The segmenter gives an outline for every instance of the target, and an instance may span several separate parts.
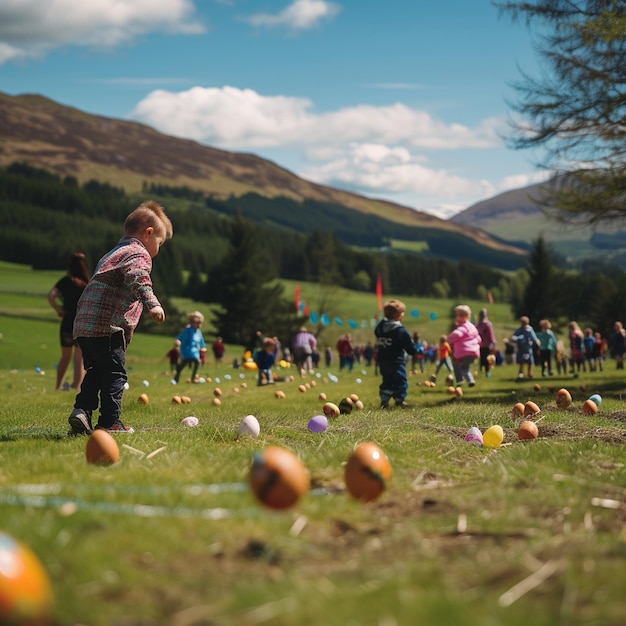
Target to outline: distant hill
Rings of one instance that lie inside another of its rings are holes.
[[[419,249],[422,254],[460,260],[467,258],[496,267],[509,268],[525,263],[526,245],[514,245],[488,234],[475,225],[445,220],[390,202],[369,198],[307,181],[271,162],[254,155],[220,150],[191,141],[164,135],[142,124],[88,114],[37,95],[10,96],[0,93],[0,168],[15,162],[24,162],[62,176],[75,176],[80,183],[95,180],[121,187],[128,193],[139,193],[148,185],[165,185],[196,190],[215,200],[215,209],[230,213],[241,211],[250,219],[288,230],[331,230],[352,245],[358,245],[360,234],[354,233],[353,241],[349,241],[351,228],[361,229],[366,242],[366,231],[392,246],[409,251]]]
[[[541,235],[548,241],[556,252],[570,261],[574,262],[586,259],[600,259],[604,261],[611,261],[622,267],[626,267],[626,220],[618,222],[602,223],[593,227],[561,224],[545,215],[535,200],[541,196],[541,184],[531,186],[507,192],[473,205],[449,220],[459,225],[469,225],[480,228],[493,235],[517,245],[527,244]]]

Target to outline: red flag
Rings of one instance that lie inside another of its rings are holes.
[[[294,294],[295,308],[297,312],[299,310],[300,296],[300,287],[297,283],[294,288]]]
[[[378,311],[382,311],[383,307],[382,302],[382,279],[380,271],[377,276],[376,289],[377,303],[378,307]]]

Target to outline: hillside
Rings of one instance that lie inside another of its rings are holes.
[[[63,176],[74,176],[82,183],[92,179],[124,188],[127,193],[139,193],[145,184],[185,187],[202,192],[218,201],[231,203],[227,210],[232,211],[232,198],[284,198],[298,204],[311,203],[309,207],[331,207],[334,222],[348,222],[353,211],[374,218],[369,224],[382,237],[397,239],[398,226],[407,227],[407,241],[419,241],[420,237],[413,229],[424,229],[424,240],[434,256],[438,246],[447,239],[457,248],[473,256],[479,248],[484,248],[479,259],[499,268],[508,256],[508,265],[523,264],[525,250],[500,240],[471,225],[459,224],[389,202],[373,199],[306,181],[273,163],[254,155],[223,151],[187,140],[167,136],[141,124],[91,115],[36,95],[11,96],[0,93],[0,168],[15,162],[25,162]],[[270,220],[278,227],[293,229],[293,223],[282,224],[275,211]],[[316,228],[325,229],[324,216],[321,212]],[[489,250],[495,253],[494,259],[490,259]],[[259,221],[268,221],[260,214]]]
[[[572,262],[588,259],[610,260],[622,267],[626,267],[626,222],[601,223],[593,227],[562,224],[545,215],[535,200],[541,193],[541,184],[504,193],[471,206],[451,219],[456,224],[465,226],[472,225],[504,240],[520,244],[526,244],[541,235],[550,242],[555,251]]]

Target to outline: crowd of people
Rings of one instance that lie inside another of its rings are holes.
[[[159,204],[150,201],[142,204],[126,218],[123,237],[98,263],[92,277],[87,269],[83,252],[72,254],[67,273],[48,292],[48,301],[61,319],[59,334],[62,355],[57,367],[56,390],[77,390],[74,407],[68,419],[72,434],[88,434],[99,428],[112,432],[134,432],[120,420],[122,394],[127,382],[125,352],[143,311],[156,323],[164,323],[165,314],[153,290],[150,275],[153,259],[173,232],[171,222]],[[518,380],[534,377],[537,367],[542,376],[569,375],[577,376],[582,372],[602,371],[608,354],[612,356],[618,369],[623,369],[626,350],[626,332],[620,320],[615,322],[612,337],[606,338],[590,327],[582,329],[574,319],[568,323],[566,337],[558,339],[548,319],[539,320],[536,332],[527,316],[520,317],[519,326],[499,347],[487,309],[481,309],[474,325],[470,306],[460,304],[454,308],[454,328],[435,343],[423,340],[417,331],[410,333],[403,324],[406,305],[396,298],[383,304],[384,317],[375,325],[372,340],[356,346],[350,333],[341,334],[334,347],[326,344],[323,351],[325,367],[331,367],[337,352],[339,370],[351,372],[355,366],[373,367],[382,380],[379,387],[381,407],[407,406],[408,372],[423,374],[431,370],[429,384],[435,384],[441,369],[446,367],[449,384],[476,386],[476,375],[492,376],[494,366],[516,363]],[[274,366],[293,366],[301,377],[313,374],[320,365],[321,355],[317,336],[303,325],[284,346],[277,337],[265,336],[260,330],[255,332],[241,362],[235,357],[231,365],[257,369],[258,386],[275,383]],[[189,382],[199,382],[199,370],[206,362],[207,345],[202,332],[204,315],[195,310],[165,356],[169,361],[172,384],[178,384],[184,369],[191,368]],[[216,366],[222,363],[227,349],[219,335],[211,345]],[[72,384],[66,383],[64,378],[72,357],[74,366]],[[95,426],[91,418],[99,406],[100,414]]]

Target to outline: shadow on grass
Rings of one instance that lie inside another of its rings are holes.
[[[59,441],[67,438],[67,434],[48,428],[33,427],[29,428],[18,428],[0,433],[0,442],[9,442],[21,440],[30,439],[53,441]]]

